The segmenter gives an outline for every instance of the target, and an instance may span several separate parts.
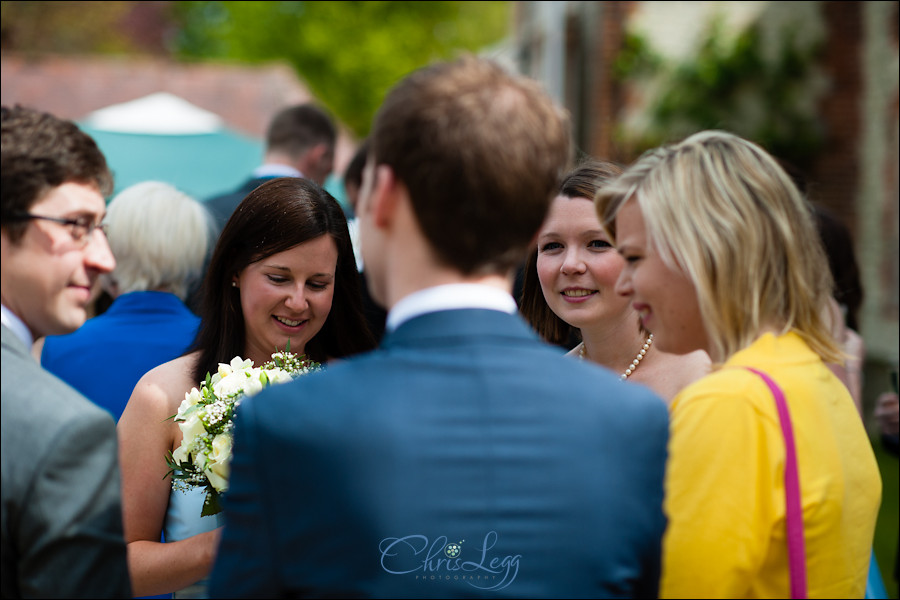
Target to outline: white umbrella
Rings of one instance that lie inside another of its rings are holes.
[[[224,128],[224,122],[218,115],[198,107],[179,97],[166,92],[159,92],[131,101],[112,105],[90,113],[84,121],[86,125],[96,130],[112,132],[163,135],[212,134]]]
[[[230,130],[219,116],[170,93],[160,92],[131,101],[106,107],[90,113],[80,123],[81,127],[94,138],[106,157],[115,178],[115,192],[142,181],[155,180],[167,182],[199,200],[233,190],[246,180],[263,159],[263,142]]]

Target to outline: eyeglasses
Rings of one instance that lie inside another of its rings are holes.
[[[92,217],[86,215],[73,218],[64,218],[39,215],[28,213],[19,213],[12,216],[17,220],[44,220],[60,224],[66,226],[69,230],[71,237],[76,241],[86,241],[95,230],[100,229],[106,236],[108,233],[108,224],[103,222],[95,222]]]

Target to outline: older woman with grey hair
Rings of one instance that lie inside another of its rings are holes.
[[[139,378],[149,370],[182,354],[194,340],[200,320],[184,303],[190,287],[199,280],[213,237],[211,221],[204,205],[169,184],[157,181],[145,181],[131,186],[116,195],[109,204],[104,222],[110,247],[116,259],[116,269],[100,278],[101,286],[114,300],[105,312],[88,320],[81,328],[71,334],[47,337],[41,351],[41,364],[119,419]]]

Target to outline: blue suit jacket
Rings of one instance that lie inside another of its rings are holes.
[[[664,519],[662,505],[669,416],[662,400],[640,385],[624,383],[610,371],[563,356],[562,350],[540,342],[520,317],[489,310],[468,309],[433,313],[414,318],[383,338],[382,348],[244,400],[237,414],[231,487],[225,498],[226,525],[212,576],[211,597],[331,596],[336,597],[651,597],[657,595]]]
[[[215,224],[217,235],[221,233],[222,230],[234,211],[247,195],[261,185],[271,179],[277,178],[274,176],[267,176],[248,179],[232,192],[225,193],[208,199],[203,202],[212,216]]]

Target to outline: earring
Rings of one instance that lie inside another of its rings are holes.
[[[236,281],[232,281],[231,283],[232,287],[237,288],[238,286],[237,282]]]

